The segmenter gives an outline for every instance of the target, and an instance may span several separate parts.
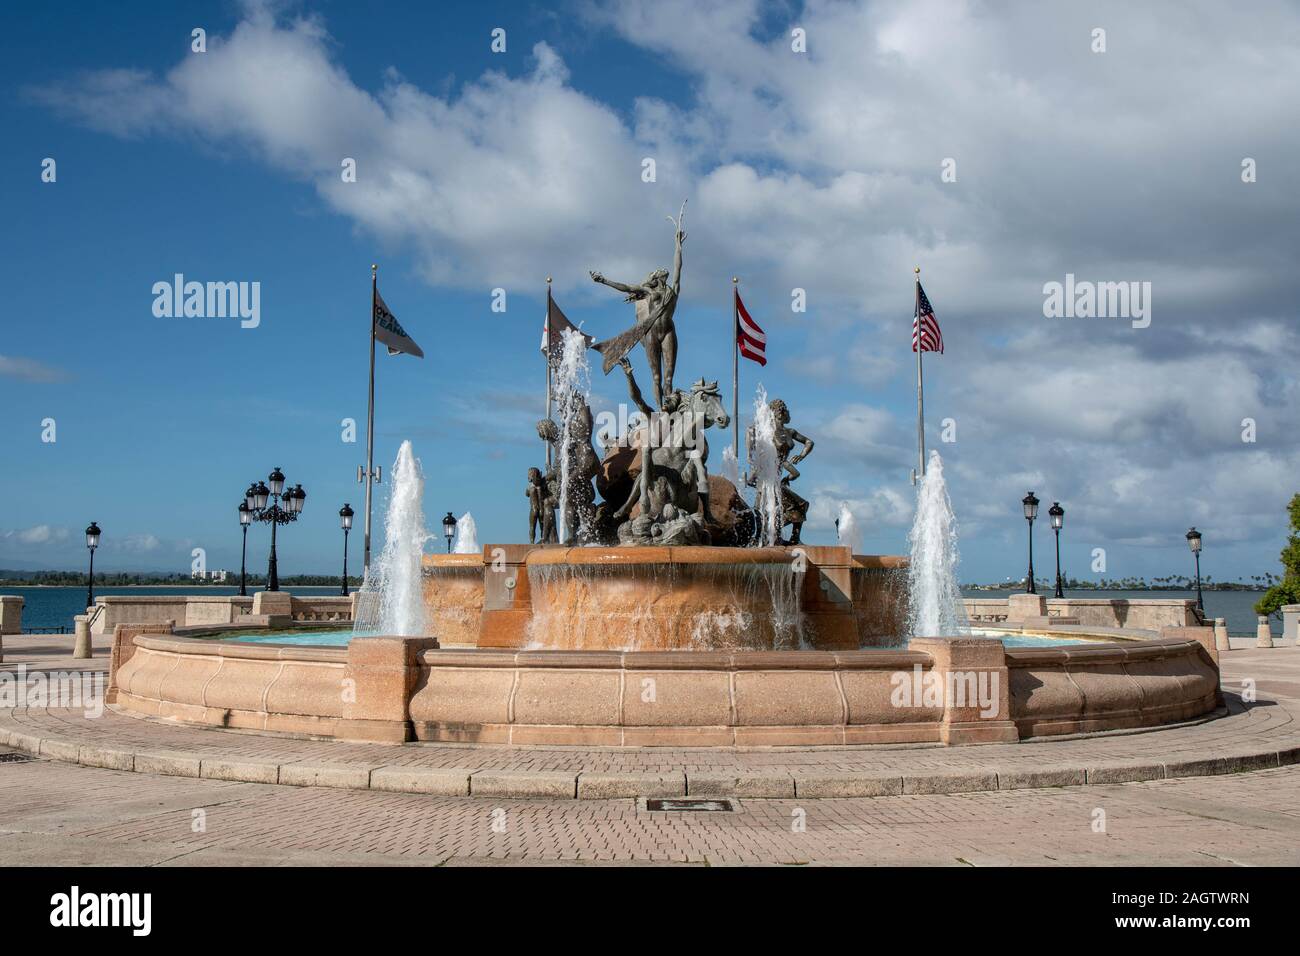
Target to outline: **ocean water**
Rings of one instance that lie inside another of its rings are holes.
[[[86,587],[36,587],[32,586],[12,587],[0,587],[0,594],[15,594],[25,597],[22,620],[24,629],[65,626],[71,633],[74,616],[85,612]],[[140,596],[190,594],[233,595],[238,594],[238,586],[175,587],[95,587],[95,597],[113,595],[135,595]],[[338,586],[284,588],[294,593],[315,596],[340,594]]]
[[[83,613],[86,589],[82,587],[0,587],[0,594],[17,594],[25,597],[23,616],[24,628],[65,626],[71,632],[74,615]],[[1256,621],[1253,605],[1263,594],[1256,591],[1205,591],[1204,600],[1207,617],[1225,617],[1230,635],[1254,637]],[[1195,591],[1096,591],[1067,589],[1066,596],[1081,598],[1107,598],[1137,600],[1159,598],[1195,599]],[[95,594],[169,595],[178,593],[237,594],[238,587],[215,586],[200,588],[142,587],[96,587]],[[287,590],[306,595],[333,595],[339,593],[338,587],[295,587]],[[998,598],[1014,592],[1007,590],[990,591],[963,589],[963,596]],[[1281,621],[1272,618],[1270,622],[1274,637],[1281,635]]]

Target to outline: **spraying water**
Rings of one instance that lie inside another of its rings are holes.
[[[857,553],[860,547],[860,534],[853,514],[847,503],[842,501],[836,526],[837,530],[838,543],[842,546],[846,546],[850,548],[851,553]]]
[[[373,630],[382,635],[417,637],[426,635],[426,618],[422,584],[421,562],[423,547],[429,536],[425,528],[422,507],[424,480],[419,460],[414,456],[410,441],[403,441],[390,474],[390,494],[385,520],[385,545],[364,582],[358,604],[359,629]]]
[[[943,475],[943,463],[937,451],[931,451],[926,473],[920,482],[916,514],[909,538],[911,557],[909,572],[909,627],[911,636],[947,636],[968,635],[970,630],[956,576],[959,557],[955,519]]]
[[[730,481],[736,488],[740,488],[739,470],[736,450],[731,445],[723,449],[721,468],[722,475]]]
[[[752,476],[756,489],[755,509],[759,514],[760,523],[759,532],[761,546],[775,546],[779,543],[781,526],[781,502],[779,458],[776,445],[777,421],[768,403],[767,394],[763,386],[759,384],[754,404],[755,419],[752,455],[754,472]]]
[[[570,514],[573,507],[570,494],[571,472],[573,468],[572,444],[577,440],[577,419],[586,406],[590,391],[590,380],[586,340],[579,330],[570,328],[563,331],[561,358],[553,379],[553,392],[556,400],[558,421],[560,429],[559,455],[560,489],[557,517],[557,530],[562,540],[567,542],[576,537],[586,539],[591,514]],[[570,522],[576,527],[570,529]]]
[[[471,513],[467,512],[458,521],[456,527],[456,536],[453,548],[453,552],[457,554],[479,554],[481,550],[477,540],[475,523]]]

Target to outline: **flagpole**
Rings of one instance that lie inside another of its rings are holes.
[[[546,419],[551,419],[552,388],[551,375],[551,365],[552,333],[550,320],[552,309],[551,276],[547,276],[547,301],[545,323],[547,345],[545,354],[546,374]],[[544,440],[546,452],[546,472],[550,472],[552,465],[552,447],[549,441]]]
[[[738,425],[739,421],[738,406],[738,356],[739,334],[738,301],[738,277],[733,276],[733,383],[733,452],[735,456],[737,470],[739,474],[739,436]]]
[[[372,264],[372,290],[371,313],[372,318],[370,331],[367,427],[367,455],[365,472],[363,478],[365,485],[365,503],[363,566],[363,581],[367,579],[371,556],[371,536],[373,465],[374,400],[377,286],[377,264]]]
[[[914,474],[914,484],[917,477],[924,477],[926,468],[925,455],[923,388],[923,372],[922,361],[923,349],[919,310],[920,294],[919,275],[920,269],[918,265],[914,268],[915,288],[915,301],[914,324],[915,347],[917,355],[917,406],[918,470]]]

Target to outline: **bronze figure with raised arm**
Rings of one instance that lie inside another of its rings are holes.
[[[667,218],[676,226],[674,268],[672,282],[668,283],[669,271],[661,269],[650,274],[642,285],[629,285],[609,280],[598,271],[589,273],[594,281],[624,293],[627,301],[635,303],[636,321],[632,327],[617,336],[591,346],[603,354],[603,370],[606,375],[625,358],[638,341],[642,343],[651,372],[655,402],[662,407],[664,396],[672,394],[677,347],[674,316],[680,290],[683,245],[686,235],[683,228],[685,201],[677,219]]]

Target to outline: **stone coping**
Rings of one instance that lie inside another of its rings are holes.
[[[422,567],[427,568],[445,569],[450,568],[471,568],[481,570],[490,559],[490,555],[486,556],[481,553],[466,554],[462,553],[424,554],[421,559]]]
[[[764,564],[790,564],[796,549],[783,547],[765,547],[753,548],[698,546],[642,546],[602,547],[551,547],[529,551],[525,562],[530,566],[564,565],[571,566],[654,566],[694,564],[739,565]],[[802,549],[815,564],[817,552],[842,551],[841,562],[849,560],[848,550],[809,546]]]
[[[895,570],[908,568],[910,564],[910,558],[906,556],[892,555],[874,555],[852,554],[852,562],[855,567],[866,569]]]
[[[277,644],[270,642],[251,644],[177,636],[159,636],[143,634],[134,638],[135,646],[172,654],[207,656],[231,659],[262,660],[291,660],[315,662],[347,663],[347,647]],[[213,633],[223,632],[230,628],[210,629]],[[248,628],[255,630],[263,628]]]
[[[479,648],[421,650],[419,662],[429,667],[543,668],[597,670],[881,670],[930,666],[932,659],[928,652],[899,649],[870,649],[854,651],[743,651],[739,652],[522,650]],[[346,663],[348,648],[264,642],[245,644],[196,637],[196,633],[223,633],[234,628],[188,628],[189,635],[140,635],[134,638],[136,646],[169,653],[260,660],[301,660]],[[1075,662],[1106,664],[1182,656],[1200,643],[1182,638],[1156,638],[1127,644],[1070,645],[1058,648],[1005,647],[1008,668]],[[264,628],[245,625],[242,629],[259,630]]]
[[[273,627],[267,615],[245,615],[230,623],[218,622],[173,627],[172,634],[189,639],[203,639],[201,643],[217,643],[210,638],[220,635],[242,632],[253,632],[282,631],[287,634],[302,633],[346,631],[353,629],[354,622],[350,620],[315,620],[311,621],[279,619]]]

